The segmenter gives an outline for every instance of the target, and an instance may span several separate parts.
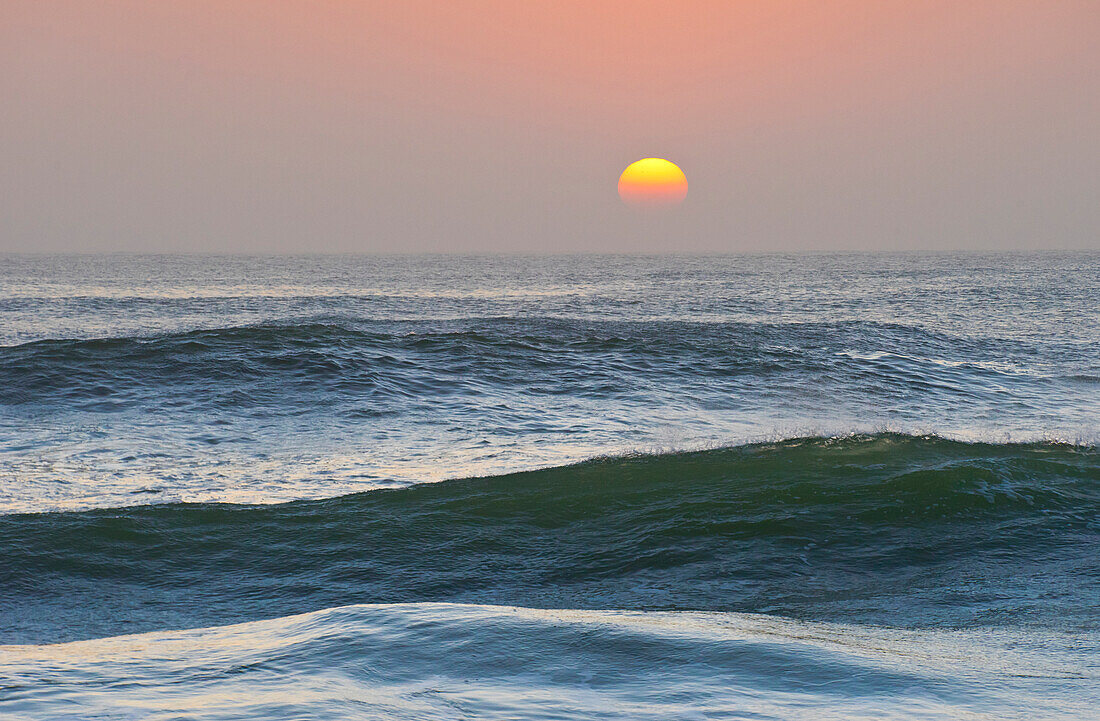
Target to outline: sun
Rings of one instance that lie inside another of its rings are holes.
[[[671,207],[677,206],[685,199],[688,189],[686,177],[679,167],[670,161],[658,158],[645,158],[630,164],[621,174],[618,184],[618,191],[621,198],[628,205],[640,208]]]

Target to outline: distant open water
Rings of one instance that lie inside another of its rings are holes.
[[[1095,718],[1100,686],[1100,254],[687,257],[278,257],[0,256],[0,644],[0,717],[23,719],[453,718],[918,719]]]

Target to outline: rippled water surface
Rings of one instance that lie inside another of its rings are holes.
[[[1100,257],[1094,254],[687,257],[282,257],[0,256],[0,645],[0,716],[31,719],[549,718],[1092,718],[1100,677]]]

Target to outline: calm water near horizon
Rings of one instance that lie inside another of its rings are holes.
[[[1100,703],[1100,260],[1098,253],[830,254],[738,256],[0,256],[0,645],[0,717],[21,719],[439,718],[916,719],[1092,718]]]

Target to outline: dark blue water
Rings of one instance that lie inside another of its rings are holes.
[[[0,277],[0,644],[0,713],[15,718],[1088,718],[1100,699],[1100,452],[1100,255],[1033,254],[699,257],[1,257]]]

